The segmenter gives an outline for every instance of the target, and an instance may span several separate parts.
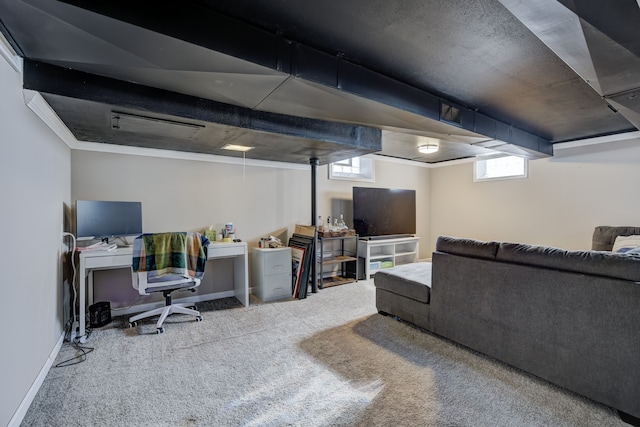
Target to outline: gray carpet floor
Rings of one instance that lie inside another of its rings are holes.
[[[325,289],[304,299],[262,303],[252,298],[250,307],[242,307],[233,297],[200,304],[202,323],[178,314],[167,320],[164,334],[156,335],[153,320],[129,330],[125,318],[117,318],[109,325],[93,331],[86,345],[94,348],[82,364],[51,369],[22,422],[26,426],[626,426],[611,409],[571,393],[416,328],[376,313],[374,286],[369,280]],[[55,363],[63,361],[79,353],[72,345],[64,344]]]

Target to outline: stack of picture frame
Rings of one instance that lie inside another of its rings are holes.
[[[288,242],[288,246],[291,247],[292,255],[292,295],[294,298],[303,299],[307,297],[309,281],[314,279],[311,275],[311,269],[313,260],[315,256],[315,249],[316,229],[312,226],[306,226],[296,225],[295,231]]]

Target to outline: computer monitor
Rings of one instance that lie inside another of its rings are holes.
[[[76,200],[76,237],[79,239],[98,239],[107,240],[115,237],[132,236],[142,234],[142,213],[141,202],[116,201]]]

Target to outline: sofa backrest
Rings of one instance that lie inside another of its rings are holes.
[[[495,260],[506,262],[567,271],[640,282],[640,255],[614,253],[602,251],[589,251],[567,250],[557,248],[514,243],[501,243]]]
[[[455,255],[496,261],[572,272],[640,282],[640,255],[635,254],[617,253],[602,251],[589,251],[567,250],[558,248],[517,243],[491,241],[487,242],[471,239],[439,236],[436,243],[436,251]]]
[[[592,250],[599,251],[611,251],[613,247],[616,237],[621,236],[636,235],[640,235],[640,227],[628,226],[599,226],[595,227],[592,239]]]

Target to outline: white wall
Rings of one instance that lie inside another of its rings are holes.
[[[332,180],[328,179],[327,165],[319,168],[318,177],[318,190],[319,194],[318,207],[318,212],[326,222],[327,215],[335,216],[343,212],[349,226],[353,226],[352,215],[349,211],[352,207],[352,190],[353,186],[366,187],[410,189],[416,190],[416,235],[421,238],[420,259],[430,257],[430,253],[428,249],[430,218],[430,169],[420,164],[401,161],[385,160],[379,156],[375,156],[375,182],[365,182]],[[344,202],[336,204],[336,200]],[[342,205],[345,209],[337,208]]]
[[[228,164],[203,160],[185,160],[150,156],[74,150],[72,154],[72,199],[142,201],[143,232],[184,231],[200,231],[211,226],[220,231],[226,222],[233,222],[237,237],[256,246],[260,237],[284,230],[288,234],[296,223],[308,224],[310,220],[310,168],[287,169],[268,167],[247,166],[242,162],[238,164]],[[123,269],[114,271],[100,271],[95,273],[95,301],[109,300],[113,309],[127,308],[140,297],[131,287],[130,270]],[[232,260],[217,260],[207,263],[207,273],[195,295],[229,291],[233,291]],[[161,301],[163,296],[156,294],[139,298],[137,304]],[[148,150],[141,150],[147,154],[153,154]]]
[[[117,200],[142,201],[144,232],[152,232],[185,230],[199,231],[212,224],[219,230],[228,222],[233,222],[239,238],[249,241],[258,240],[260,236],[301,221],[308,224],[310,200],[310,171],[249,166],[193,160],[184,160],[124,154],[104,153],[74,150],[72,154],[72,199]]]
[[[231,164],[201,160],[185,160],[148,156],[154,152],[142,150],[147,156],[130,154],[75,150],[72,153],[72,199],[121,200],[141,201],[143,208],[143,228],[145,232],[180,230],[200,231],[211,224],[219,231],[226,222],[233,222],[237,231],[236,237],[248,242],[250,247],[256,246],[259,238],[273,233],[287,239],[293,232],[295,224],[311,224],[311,166],[289,165],[250,161]],[[344,210],[347,218],[354,185],[416,189],[418,209],[418,235],[428,237],[429,169],[421,166],[376,161],[376,183],[329,180],[326,164],[317,168],[318,210],[319,215],[338,215]],[[129,271],[98,271],[95,276],[95,300],[110,300],[113,308],[126,308],[139,297],[131,288]],[[220,261],[210,261],[207,266],[207,272],[214,268],[215,274],[206,274],[198,294],[233,290],[232,278],[226,273],[230,270]],[[157,301],[156,295],[139,299],[138,304]]]
[[[61,269],[62,236],[65,208],[70,202],[70,150],[24,103],[22,92],[22,76],[0,58],[0,124],[2,128],[2,154],[0,158],[0,197],[2,204],[0,211],[0,223],[2,239],[2,255],[0,259],[0,269],[2,273],[2,307],[0,311],[0,322],[3,326],[2,347],[0,354],[0,375],[3,392],[0,401],[0,426],[8,424],[62,336],[63,328]]]
[[[555,246],[570,249],[589,249],[594,227],[600,225],[640,225],[640,199],[638,195],[638,183],[640,179],[640,138],[626,141],[556,151],[554,158],[542,159],[529,162],[529,177],[525,179],[473,182],[473,163],[431,169],[431,239],[434,243],[438,235],[449,235],[487,240],[503,240]]]
[[[209,161],[206,155],[200,160],[154,157],[154,152],[146,150],[133,150],[143,155],[121,153],[74,150],[72,154],[72,199],[121,200],[143,201],[143,231],[191,230],[198,231],[213,224],[218,230],[227,222],[233,222],[239,238],[254,244],[262,236],[284,229],[292,232],[295,224],[309,224],[311,220],[311,166],[278,164],[271,162],[250,161],[231,164]],[[353,186],[387,187],[416,189],[418,201],[419,235],[428,236],[429,169],[419,165],[376,160],[376,182],[329,180],[326,164],[317,168],[318,213],[324,217],[335,214],[335,200],[351,202]],[[344,209],[352,209],[347,203]]]

